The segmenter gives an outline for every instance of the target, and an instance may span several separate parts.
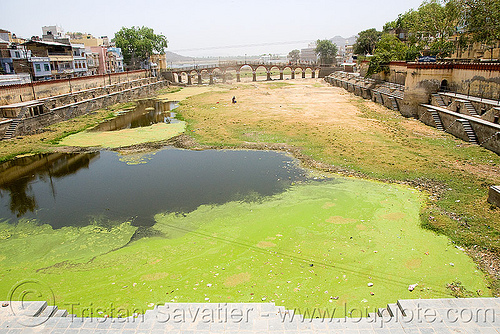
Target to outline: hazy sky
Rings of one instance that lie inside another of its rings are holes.
[[[293,49],[307,47],[307,41],[332,38],[337,35],[349,37],[369,28],[376,28],[380,30],[387,21],[395,20],[398,14],[419,6],[422,0],[364,0],[348,1],[326,0],[255,0],[251,1],[233,0],[180,0],[176,1],[166,0],[133,1],[125,0],[91,0],[81,1],[55,0],[45,3],[38,0],[3,1],[0,28],[8,30],[24,38],[42,34],[41,27],[47,25],[59,25],[67,32],[86,32],[98,36],[106,35],[112,37],[122,26],[147,26],[153,28],[155,32],[164,34],[169,41],[168,50],[188,56],[256,55],[263,53],[286,53]]]

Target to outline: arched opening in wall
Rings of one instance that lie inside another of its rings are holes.
[[[271,79],[274,80],[280,80],[280,71],[279,67],[275,66],[274,66],[270,68],[271,72]]]
[[[218,83],[222,83],[223,81],[223,73],[219,68],[215,68],[212,72],[213,78],[213,82],[214,84]]]
[[[296,68],[294,72],[295,72],[295,79],[300,79],[302,78],[302,74],[303,70],[302,68]]]
[[[448,82],[445,78],[444,80],[442,80],[440,88],[441,91],[447,91],[449,90],[448,86]]]
[[[202,80],[202,84],[208,84],[209,82],[210,75],[209,74],[208,70],[201,70],[200,72]]]
[[[312,69],[310,68],[306,68],[305,73],[306,71],[306,78],[312,78]]]
[[[264,66],[260,66],[256,68],[257,81],[266,81],[267,79],[267,70]]]
[[[244,65],[239,69],[240,71],[240,77],[242,82],[251,82],[252,80],[252,75],[253,71],[251,67],[248,65]]]
[[[187,84],[188,80],[188,76],[186,72],[182,72],[181,75],[182,83],[183,83]]]
[[[283,71],[284,71],[284,80],[288,80],[291,79],[292,68],[290,67],[285,67]]]
[[[196,71],[195,70],[191,70],[189,74],[191,75],[191,84],[197,84],[198,82],[198,75]]]
[[[226,82],[229,83],[236,83],[237,81],[237,73],[236,68],[235,68],[230,67],[226,68]]]

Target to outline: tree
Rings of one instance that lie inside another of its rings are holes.
[[[288,55],[288,59],[289,58],[291,62],[296,63],[299,61],[300,57],[300,50],[296,49],[295,49],[291,51],[290,51]]]
[[[474,41],[490,44],[500,39],[500,0],[450,0],[450,2],[455,3],[462,14],[462,23],[466,33],[469,33]]]
[[[384,27],[384,31],[392,31],[396,33],[403,33],[404,39],[407,45],[414,50],[433,50],[432,52],[441,56],[449,56],[453,51],[453,43],[446,43],[456,32],[456,28],[459,21],[460,11],[455,0],[431,0],[423,2],[417,10],[410,10],[407,12],[399,15],[397,20],[387,23]]]
[[[395,36],[391,34],[383,34],[380,40],[377,44],[374,51],[374,56],[370,60],[370,62],[367,74],[369,75],[381,72],[386,72],[386,74],[389,70],[388,65],[390,61],[405,60],[408,53],[408,47]]]
[[[168,42],[165,36],[155,34],[153,29],[144,26],[140,28],[132,26],[131,28],[123,27],[115,35],[113,40],[117,47],[121,48],[125,62],[134,68],[138,68],[138,62],[147,62],[152,54],[164,54]]]
[[[329,40],[317,40],[316,45],[315,52],[320,58],[321,65],[322,64],[330,65],[333,63],[338,51],[337,46]]]
[[[382,33],[373,28],[366,30],[360,32],[356,42],[353,46],[353,50],[354,54],[361,55],[373,54],[373,52],[377,43],[380,40]]]

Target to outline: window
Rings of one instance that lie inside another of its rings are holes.
[[[40,72],[41,70],[41,65],[39,64],[35,64],[35,68],[36,72]]]
[[[44,64],[44,70],[46,71],[50,71],[50,69],[49,64]]]
[[[83,66],[81,67],[86,68],[86,63],[82,63]]]
[[[19,51],[15,51],[15,56],[16,58],[20,58],[20,55]]]

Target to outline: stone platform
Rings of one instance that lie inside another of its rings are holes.
[[[329,314],[319,313],[315,309],[301,310],[313,316],[306,317],[271,303],[235,303],[227,304],[205,303],[173,303],[157,306],[143,314],[137,314],[124,318],[104,318],[97,314],[82,318],[69,315],[65,310],[61,310],[44,302],[3,302],[0,311],[0,333],[58,333],[73,334],[96,333],[106,334],[117,333],[143,334],[166,333],[327,333],[500,333],[500,299],[492,298],[450,299],[427,299],[401,300],[363,318],[354,311],[351,317],[346,317],[344,307],[340,310],[330,309]]]

